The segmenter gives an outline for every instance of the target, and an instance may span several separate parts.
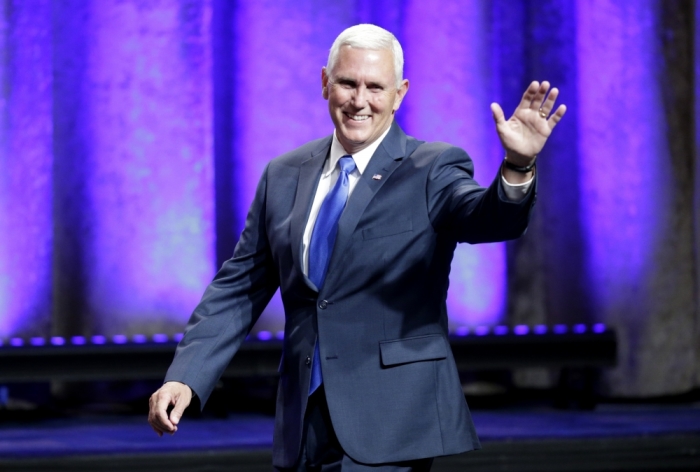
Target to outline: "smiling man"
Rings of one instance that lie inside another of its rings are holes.
[[[408,81],[399,78],[394,70],[393,51],[386,49],[358,49],[346,44],[340,47],[338,51],[330,58],[328,66],[322,70],[323,97],[329,102],[329,111],[336,129],[336,137],[346,152],[353,154],[364,149],[379,139],[390,128],[395,113],[398,109],[408,89]]]
[[[216,381],[279,286],[286,316],[273,447],[273,464],[278,471],[429,471],[434,457],[480,448],[448,343],[446,300],[451,259],[457,244],[501,241],[519,237],[526,228],[535,198],[534,160],[565,111],[565,106],[554,107],[558,91],[545,82],[531,82],[513,116],[507,121],[499,105],[492,104],[491,109],[506,157],[499,173],[488,188],[474,182],[472,161],[462,149],[443,143],[426,143],[405,135],[393,119],[410,86],[403,76],[403,52],[394,35],[374,25],[358,25],[342,32],[332,46],[326,67],[322,71],[322,91],[335,127],[333,135],[309,143],[271,161],[262,176],[243,231],[232,258],[224,264],[193,313],[163,385],[150,399],[149,423],[158,434],[174,433],[194,391],[204,405]]]

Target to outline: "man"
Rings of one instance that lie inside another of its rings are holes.
[[[158,434],[174,433],[194,391],[203,405],[218,378],[277,288],[281,289],[286,318],[283,357],[281,361],[272,464],[279,470],[312,471],[338,470],[429,471],[433,457],[479,448],[447,338],[446,299],[450,264],[457,242],[478,243],[516,238],[524,232],[535,197],[534,160],[565,110],[563,105],[553,110],[558,91],[545,82],[530,84],[514,115],[507,122],[499,105],[490,107],[507,157],[498,176],[487,189],[474,182],[472,162],[463,150],[443,143],[425,143],[406,136],[393,120],[410,85],[403,77],[403,53],[392,33],[371,25],[359,25],[343,31],[332,46],[327,66],[322,70],[322,93],[336,129],[333,135],[307,144],[268,163],[232,259],[225,263],[195,309],[166,378],[166,383],[151,396],[149,422]]]

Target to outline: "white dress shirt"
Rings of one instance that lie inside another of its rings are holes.
[[[308,259],[309,247],[314,225],[324,199],[336,182],[340,174],[338,163],[339,159],[348,154],[339,141],[334,131],[329,157],[325,162],[316,191],[308,220],[306,224],[302,240],[303,266],[304,275],[308,275]],[[349,175],[349,188],[348,199],[352,193],[358,181],[362,175],[375,151],[389,132],[390,127],[376,140],[366,148],[351,155],[356,165],[355,169]],[[518,201],[523,199],[531,186],[532,179],[522,184],[510,184],[501,176],[506,195],[510,201]]]

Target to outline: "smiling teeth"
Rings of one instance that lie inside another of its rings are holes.
[[[355,115],[350,117],[356,121],[364,121],[370,117],[366,115]]]

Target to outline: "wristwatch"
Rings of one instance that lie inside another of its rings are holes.
[[[523,173],[528,173],[535,167],[536,159],[537,158],[533,159],[532,163],[527,166],[523,167],[517,166],[510,162],[506,159],[504,159],[504,163],[505,167],[516,172]]]

